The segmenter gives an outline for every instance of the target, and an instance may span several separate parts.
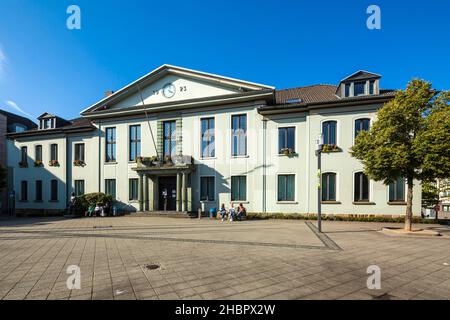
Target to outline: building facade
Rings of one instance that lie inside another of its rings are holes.
[[[3,110],[0,110],[0,165],[8,170],[8,178],[12,176],[12,168],[8,168],[7,163],[7,139],[6,137],[8,133],[16,133],[25,131],[37,128],[36,124],[31,121],[31,120]],[[8,195],[7,190],[0,190],[0,213],[4,214],[8,212],[10,202]],[[12,179],[7,179],[7,184],[9,185],[9,189],[12,189]]]
[[[376,116],[377,110],[394,96],[395,91],[380,89],[381,76],[360,70],[335,85],[317,85],[281,90],[268,86],[187,69],[168,65],[164,65],[114,93],[110,92],[100,101],[82,111],[80,120],[66,121],[50,114],[43,114],[39,119],[39,129],[9,135],[9,165],[14,168],[14,189],[17,195],[16,208],[20,211],[63,211],[73,191],[78,195],[94,192],[105,192],[113,196],[119,209],[126,211],[166,211],[193,212],[201,208],[206,211],[213,207],[242,203],[252,212],[313,214],[317,212],[317,185],[322,182],[322,211],[326,214],[342,214],[405,215],[405,180],[401,179],[389,186],[370,180],[364,175],[362,165],[348,153],[359,131],[369,129]],[[324,151],[322,158],[322,176],[318,176],[315,140],[323,133]],[[414,214],[420,214],[421,188],[417,182],[414,188]]]

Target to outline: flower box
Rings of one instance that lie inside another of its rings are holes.
[[[324,144],[323,147],[322,152],[325,153],[341,152],[343,150],[337,146],[338,145],[332,144]]]
[[[136,163],[141,164],[147,166],[153,166],[158,164],[159,162],[159,161],[158,157],[154,156],[150,157],[137,157],[136,159]]]
[[[280,154],[287,156],[287,157],[291,157],[296,155],[295,151],[291,148],[284,148],[280,150]]]
[[[56,160],[50,160],[49,162],[49,166],[55,167],[59,167],[59,162]]]
[[[38,160],[34,161],[34,167],[43,167],[43,161],[41,160]]]
[[[73,163],[74,166],[79,167],[83,167],[87,164],[82,160],[75,160]]]
[[[20,168],[28,168],[28,162],[27,162],[21,161],[23,162],[19,162],[19,164],[18,164]]]

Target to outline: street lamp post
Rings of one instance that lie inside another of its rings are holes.
[[[322,230],[321,221],[322,220],[321,213],[321,208],[322,190],[321,183],[322,185],[321,176],[321,156],[323,149],[323,136],[324,135],[320,134],[317,139],[316,142],[316,147],[317,165],[318,169],[317,174],[318,179],[317,192],[318,215],[318,230],[321,234]]]

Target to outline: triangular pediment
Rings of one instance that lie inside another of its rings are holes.
[[[83,111],[81,115],[92,113],[98,111],[123,109],[136,107],[144,104],[147,106],[186,101],[193,101],[202,99],[222,97],[239,95],[248,92],[266,90],[273,90],[273,87],[197,71],[168,65],[164,65],[100,101]]]

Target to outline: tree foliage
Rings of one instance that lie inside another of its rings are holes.
[[[439,202],[439,189],[436,184],[435,182],[427,182],[429,181],[422,183],[422,205],[425,207],[435,207]]]
[[[439,92],[433,89],[431,83],[416,79],[408,83],[406,90],[398,91],[393,99],[382,107],[378,112],[377,119],[373,124],[369,131],[361,132],[356,139],[354,146],[351,150],[351,154],[363,163],[365,172],[371,179],[388,184],[400,178],[405,178],[408,186],[405,228],[411,231],[412,211],[412,193],[414,180],[429,181],[438,178],[450,177],[450,94],[446,92]]]

